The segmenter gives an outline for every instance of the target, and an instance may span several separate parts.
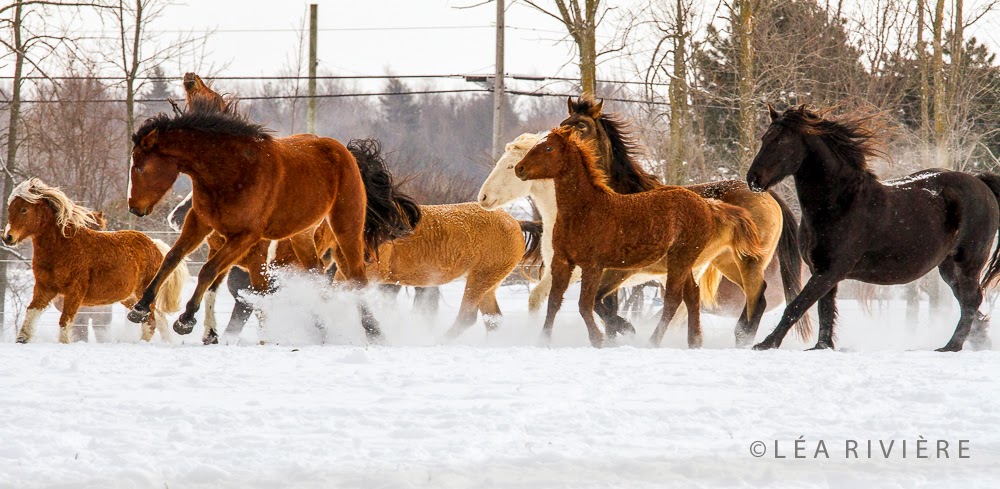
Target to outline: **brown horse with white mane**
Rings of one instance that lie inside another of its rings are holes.
[[[202,99],[193,98],[194,110],[172,116],[161,114],[145,121],[134,135],[128,204],[131,213],[140,216],[148,215],[182,172],[191,177],[193,189],[192,209],[185,219],[181,233],[152,282],[128,315],[133,322],[144,320],[166,275],[214,230],[227,239],[224,245],[202,267],[195,292],[173,327],[179,334],[191,333],[203,294],[216,279],[261,239],[276,240],[290,238],[296,257],[309,269],[321,268],[312,237],[304,232],[325,220],[331,228],[339,246],[338,267],[353,286],[367,285],[364,261],[384,241],[407,235],[419,219],[419,209],[410,201],[397,194],[386,167],[361,166],[344,145],[333,139],[305,134],[276,139],[263,127],[249,121],[229,104],[224,110],[196,110]],[[358,302],[363,326],[371,340],[382,336],[376,320],[363,299]]]
[[[688,345],[693,349],[702,344],[699,311],[700,297],[692,270],[705,267],[720,254],[728,252],[760,258],[765,251],[747,210],[714,200],[707,200],[682,187],[668,187],[638,194],[620,195],[607,186],[606,175],[599,169],[593,148],[570,128],[560,127],[553,130],[527,153],[515,167],[515,173],[523,180],[554,179],[558,212],[553,236],[554,256],[551,264],[553,281],[543,333],[548,337],[574,267],[579,266],[583,272],[579,308],[587,327],[591,343],[601,347],[604,336],[593,319],[595,300],[602,300],[636,271],[660,264],[667,276],[662,317],[651,339],[652,344],[659,344],[667,326],[683,299],[688,311]],[[609,280],[604,271],[615,278]]]
[[[33,295],[17,338],[17,343],[26,343],[32,338],[37,318],[53,299],[62,298],[59,341],[65,344],[70,341],[74,317],[81,306],[109,305],[119,301],[129,309],[156,273],[168,248],[166,244],[135,231],[104,232],[90,228],[98,225],[101,216],[75,203],[57,188],[48,186],[35,177],[14,187],[9,200],[8,221],[2,237],[5,244],[14,245],[26,239],[32,240],[34,250],[32,264],[35,281]],[[142,339],[149,341],[157,328],[165,340],[170,337],[164,314],[180,310],[180,295],[188,276],[186,263],[181,261],[165,280],[163,292],[157,299],[142,327]]]

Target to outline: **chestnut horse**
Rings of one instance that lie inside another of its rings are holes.
[[[559,214],[553,230],[554,256],[551,265],[553,280],[543,332],[550,339],[553,323],[575,266],[581,267],[582,284],[579,305],[592,345],[601,347],[604,337],[593,318],[595,301],[603,299],[639,270],[658,264],[667,275],[662,317],[650,341],[659,346],[666,328],[682,301],[688,308],[688,346],[699,348],[702,343],[699,312],[700,299],[693,270],[705,267],[720,254],[731,252],[743,256],[762,258],[766,251],[760,241],[756,227],[747,210],[711,199],[707,200],[682,187],[666,187],[653,191],[627,195],[618,194],[608,187],[606,175],[599,169],[593,148],[571,128],[560,127],[553,130],[529,151],[515,167],[515,173],[523,180],[554,179]]]
[[[59,339],[61,343],[69,343],[75,315],[81,306],[109,305],[119,301],[130,309],[156,273],[168,249],[166,244],[135,231],[102,232],[89,228],[98,224],[93,212],[75,203],[57,188],[48,186],[35,177],[15,186],[9,198],[8,221],[3,234],[4,243],[12,246],[26,239],[32,240],[34,250],[32,264],[35,281],[32,298],[17,338],[18,344],[30,341],[38,317],[54,298],[63,297]],[[181,261],[164,282],[163,288],[142,328],[142,340],[149,341],[157,328],[165,341],[170,339],[165,314],[180,310],[180,295],[188,276],[186,261]]]
[[[987,326],[978,311],[983,299],[983,290],[1000,278],[1000,249],[990,252],[1000,224],[1000,175],[988,174],[973,175],[940,169],[924,170],[899,179],[883,182],[869,169],[866,158],[882,156],[878,127],[872,116],[826,117],[826,112],[814,112],[802,106],[779,113],[769,107],[771,122],[746,177],[751,189],[764,191],[791,175],[803,210],[801,244],[812,275],[800,294],[788,305],[777,327],[755,349],[778,348],[792,323],[818,301],[820,325],[816,349],[834,349],[837,283],[847,278],[882,285],[909,283],[936,267],[961,305],[961,316],[952,338],[939,351],[960,351],[967,338],[975,348],[988,348]]]
[[[223,110],[200,110],[203,98],[192,98],[193,109],[171,116],[161,114],[145,121],[134,135],[128,201],[130,212],[139,216],[148,215],[182,172],[191,177],[193,188],[192,208],[177,239],[156,275],[128,316],[133,322],[144,320],[164,278],[214,230],[227,240],[201,269],[196,290],[173,327],[180,334],[190,334],[196,322],[195,314],[208,287],[261,239],[274,240],[290,238],[295,255],[308,270],[321,268],[312,237],[304,232],[326,220],[338,244],[337,264],[354,287],[367,285],[364,261],[382,242],[407,235],[419,219],[419,209],[410,200],[397,193],[386,167],[360,166],[346,146],[333,139],[304,134],[276,139],[263,127],[249,121],[229,104]],[[370,340],[380,338],[381,332],[364,299],[358,301],[363,326]]]
[[[735,303],[743,306],[735,329],[736,345],[740,347],[749,346],[756,336],[761,318],[769,303],[776,305],[783,301],[781,291],[787,304],[801,291],[801,259],[798,249],[796,219],[784,202],[774,193],[759,194],[751,191],[743,181],[727,180],[686,186],[704,198],[714,198],[747,210],[756,224],[767,253],[761,258],[726,254],[717,257],[706,271],[701,282],[713,285],[701,289],[701,301],[716,306],[715,290],[719,290],[720,302],[731,306]],[[664,186],[657,178],[645,171],[634,156],[639,144],[631,137],[628,120],[618,114],[603,112],[603,104],[587,94],[576,100],[568,99],[568,117],[561,122],[561,126],[573,128],[584,140],[592,143],[596,149],[599,167],[607,174],[609,186],[618,193],[629,194],[647,191]],[[617,295],[610,295],[604,302],[598,304],[597,312],[607,323],[620,324],[619,328],[632,329],[626,319],[617,316]],[[812,335],[812,326],[807,315],[797,323],[796,332],[805,340]],[[777,283],[779,274],[783,288],[770,287],[774,294],[766,295],[768,281]],[[780,267],[770,267],[773,256],[777,256]],[[728,282],[719,285],[722,274]]]

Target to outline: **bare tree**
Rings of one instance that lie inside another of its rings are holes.
[[[581,79],[581,88],[584,93],[595,94],[597,78],[596,73],[597,58],[602,54],[597,52],[596,31],[597,27],[608,12],[608,8],[601,9],[601,0],[584,0],[583,5],[577,0],[553,0],[553,7],[547,7],[534,0],[522,0],[528,5],[558,21],[566,28],[567,32],[574,42],[578,53],[578,63]]]

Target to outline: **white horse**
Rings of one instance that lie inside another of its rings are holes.
[[[523,181],[514,174],[514,167],[533,146],[545,136],[548,132],[536,133],[524,133],[506,145],[504,154],[500,157],[494,169],[481,187],[478,198],[479,204],[487,210],[492,210],[521,198],[530,197],[534,203],[542,219],[543,229],[541,240],[541,254],[545,266],[539,282],[531,291],[529,297],[529,311],[534,312],[538,311],[546,300],[551,289],[552,279],[550,263],[554,255],[553,234],[557,212],[555,187],[554,180],[548,179]],[[637,273],[624,282],[623,287],[637,285],[656,280],[663,283],[666,275]],[[571,283],[580,280],[581,272],[580,267],[575,267],[571,276]]]

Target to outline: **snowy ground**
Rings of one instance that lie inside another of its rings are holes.
[[[287,286],[264,306],[269,309],[268,346],[258,346],[256,322],[250,323],[239,346],[202,347],[193,335],[173,344],[136,344],[138,328],[125,322],[122,307],[115,310],[116,344],[55,344],[56,312],[45,314],[32,345],[14,345],[9,327],[0,346],[0,488],[63,487],[67,488],[474,487],[1000,487],[1000,352],[942,354],[926,351],[945,344],[957,315],[906,326],[899,302],[866,317],[853,301],[842,301],[838,352],[801,352],[803,345],[789,338],[783,351],[755,352],[732,349],[732,319],[705,316],[706,349],[686,351],[684,327],[672,328],[660,350],[644,346],[653,324],[640,325],[640,334],[617,348],[590,349],[575,306],[576,287],[569,292],[551,349],[536,346],[541,319],[527,315],[525,287],[503,287],[499,304],[508,313],[502,330],[487,337],[480,323],[450,345],[439,340],[456,312],[462,284],[448,286],[439,317],[432,321],[411,315],[408,295],[376,306],[387,336],[387,345],[366,348],[352,305],[344,299],[325,297],[307,282]],[[776,324],[780,310],[765,315],[760,338]],[[232,300],[220,293],[219,318],[224,324]],[[848,440],[858,441],[857,458],[844,456]],[[938,458],[938,439],[949,443],[948,459]],[[895,444],[886,460],[878,441]],[[798,437],[805,459],[793,459]],[[326,334],[314,328],[317,316],[325,322]],[[822,439],[829,458],[816,451]]]

